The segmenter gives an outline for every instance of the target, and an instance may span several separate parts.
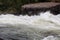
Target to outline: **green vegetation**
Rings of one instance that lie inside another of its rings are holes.
[[[21,6],[25,4],[30,3],[42,2],[51,1],[49,0],[0,0],[0,11],[6,12],[7,10],[7,12],[11,11],[11,10],[15,12],[19,12],[21,10]]]

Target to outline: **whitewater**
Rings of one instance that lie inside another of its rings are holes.
[[[51,13],[49,12],[51,11],[46,11],[48,12],[41,12],[40,15],[29,16],[27,15],[23,16],[23,15],[16,16],[11,14],[9,14],[3,15],[5,14],[0,15],[0,38],[6,40],[60,40],[60,14],[56,15],[54,15]]]

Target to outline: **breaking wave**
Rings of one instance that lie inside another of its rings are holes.
[[[0,38],[4,39],[5,40],[60,40],[60,13],[59,15],[55,15],[51,14],[48,10],[47,12],[43,13],[43,12],[39,14],[41,15],[35,16],[37,15],[32,16],[24,15],[26,16],[19,15],[21,16],[17,16],[10,14],[3,15],[5,14],[0,15]]]

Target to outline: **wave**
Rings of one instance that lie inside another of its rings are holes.
[[[56,33],[58,37],[59,34],[60,36],[60,14],[58,15],[54,15],[49,12],[51,11],[47,11],[47,12],[42,13],[44,12],[40,13],[40,15],[36,16],[37,15],[32,16],[28,16],[28,15],[23,16],[21,15],[17,16],[10,14],[3,15],[5,14],[0,15],[0,28],[3,27],[8,27],[9,28],[10,27],[15,28],[19,29],[17,28],[21,28],[23,32],[24,31],[28,31],[29,36],[33,37],[33,39],[31,40],[60,40],[58,39],[54,39],[56,38],[55,35]],[[11,31],[11,29],[7,29],[5,30],[9,30],[10,33]],[[35,38],[36,34],[38,36],[37,39]],[[43,37],[41,39],[38,37]],[[20,32],[19,30],[18,34]],[[29,33],[32,32],[32,34]],[[15,29],[14,28],[14,30],[15,30]],[[5,32],[5,31],[4,30],[4,32]],[[13,30],[13,32],[14,32],[14,31]],[[17,32],[16,31],[16,33],[17,33]],[[35,36],[34,37],[34,35],[35,35]],[[50,36],[51,35],[53,36]],[[53,39],[50,39],[51,38]]]

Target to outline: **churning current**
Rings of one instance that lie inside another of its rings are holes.
[[[59,15],[55,15],[51,14],[48,10],[47,12],[41,12],[40,15],[28,16],[29,15],[21,16],[23,15],[17,16],[10,14],[9,14],[3,15],[5,14],[0,15],[0,40],[60,40],[60,13]]]

